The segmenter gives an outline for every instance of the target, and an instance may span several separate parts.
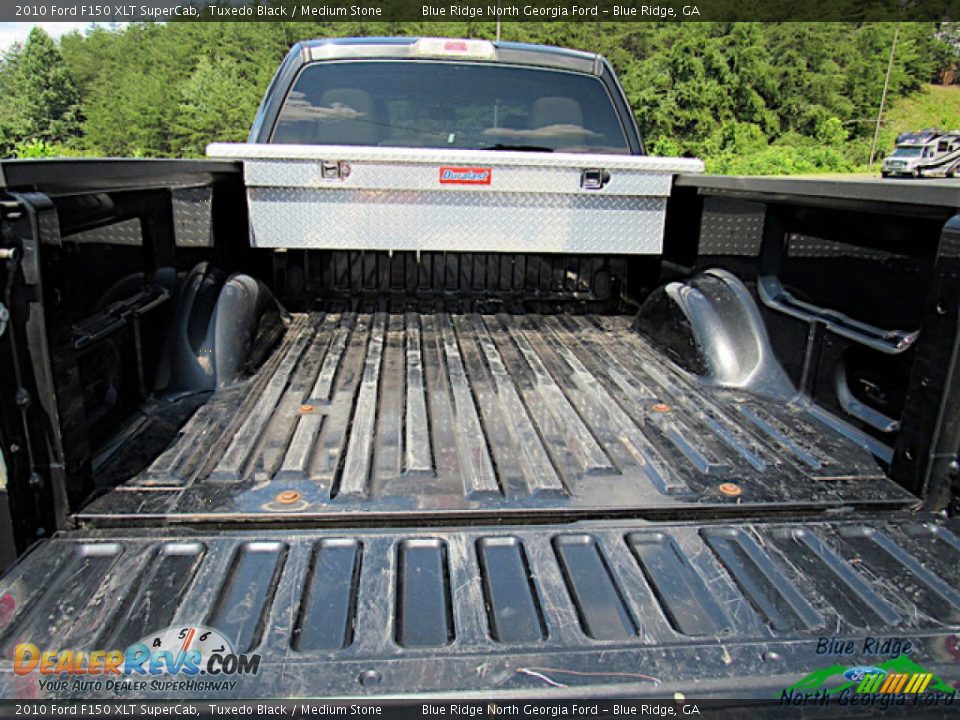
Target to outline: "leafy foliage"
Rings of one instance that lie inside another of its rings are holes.
[[[35,26],[23,45],[16,45],[3,57],[0,75],[0,147],[8,153],[15,144],[26,142],[62,143],[80,134],[79,95],[66,66],[59,48],[43,30]]]
[[[866,161],[895,29],[892,23],[549,23],[503,23],[503,39],[585,49],[602,53],[614,64],[651,153],[704,156],[711,171],[736,173],[845,171]],[[76,152],[120,156],[199,156],[209,141],[245,139],[261,97],[280,61],[292,43],[305,38],[356,35],[431,35],[493,38],[495,23],[203,23],[175,22],[159,25],[139,22],[118,31],[97,29],[65,36],[57,46],[40,29],[0,60],[0,150],[6,153]],[[905,23],[900,26],[890,85],[891,101],[910,96],[957,62],[960,31],[952,24]]]
[[[58,143],[51,143],[40,140],[32,140],[18,143],[15,147],[13,153],[17,158],[28,159],[56,158],[75,157],[81,157],[85,154],[77,148]]]

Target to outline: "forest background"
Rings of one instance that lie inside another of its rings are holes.
[[[880,159],[892,148],[897,132],[932,127],[960,131],[960,23],[502,23],[502,39],[598,51],[610,59],[618,73],[651,154],[697,156],[706,160],[708,173],[742,174],[850,173],[877,170],[868,166],[884,84],[889,72],[888,95],[877,147]],[[52,40],[39,25],[0,57],[0,157],[112,156],[119,157],[201,157],[208,142],[244,140],[261,97],[284,54],[296,40],[319,37],[405,35],[494,38],[495,23],[395,23],[176,22],[161,24],[139,23],[118,27],[95,26]]]

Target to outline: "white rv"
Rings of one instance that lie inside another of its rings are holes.
[[[894,152],[883,160],[881,171],[882,177],[954,177],[960,170],[960,131],[945,132],[934,129],[911,133],[903,133],[897,136]]]

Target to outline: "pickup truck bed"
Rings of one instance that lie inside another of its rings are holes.
[[[655,517],[692,503],[744,512],[766,505],[781,511],[863,504],[893,508],[915,504],[917,499],[886,477],[862,443],[865,437],[833,419],[830,427],[812,403],[782,404],[741,391],[708,386],[671,363],[622,316],[348,312],[294,314],[282,344],[257,375],[241,387],[215,393],[148,468],[79,513],[80,523],[216,521],[218,516],[257,521],[298,520],[318,525],[361,518],[366,522],[481,515],[490,520],[561,512]]]
[[[185,626],[217,629],[238,652],[261,655],[260,672],[219,690],[140,689],[124,697],[470,697],[482,699],[624,696],[761,698],[772,702],[811,673],[839,684],[848,668],[910,662],[954,685],[958,668],[960,525],[950,514],[955,453],[958,241],[956,186],[680,177],[670,192],[663,257],[501,255],[482,272],[464,272],[482,255],[250,248],[241,169],[232,163],[3,163],[8,198],[3,222],[19,251],[0,276],[10,289],[0,390],[9,401],[0,416],[9,503],[8,531],[21,553],[0,581],[0,697],[118,697],[106,689],[43,690],[37,674],[18,676],[10,659],[18,642],[46,649],[107,650]],[[683,315],[675,312],[677,338],[654,337],[642,323],[665,286],[692,290],[711,267],[737,273],[794,393],[764,393],[760,384],[720,385],[708,374],[682,370]],[[163,366],[168,348],[184,348],[196,368],[207,369],[205,337],[229,277],[256,278],[273,308],[286,307],[284,330],[233,380],[216,390]],[[855,643],[855,655],[823,653],[823,643]]]

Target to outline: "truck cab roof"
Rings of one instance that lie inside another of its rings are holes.
[[[485,43],[492,51],[486,61],[537,66],[600,74],[605,58],[595,53],[550,46],[513,42],[452,38],[406,37],[345,37],[301,41],[290,51],[301,53],[305,61],[350,59],[361,58],[391,58],[414,59],[418,57],[428,57],[433,60],[440,59],[460,60],[464,58],[453,50],[445,56],[435,53],[424,55],[416,51],[425,41],[439,40],[449,43]]]

